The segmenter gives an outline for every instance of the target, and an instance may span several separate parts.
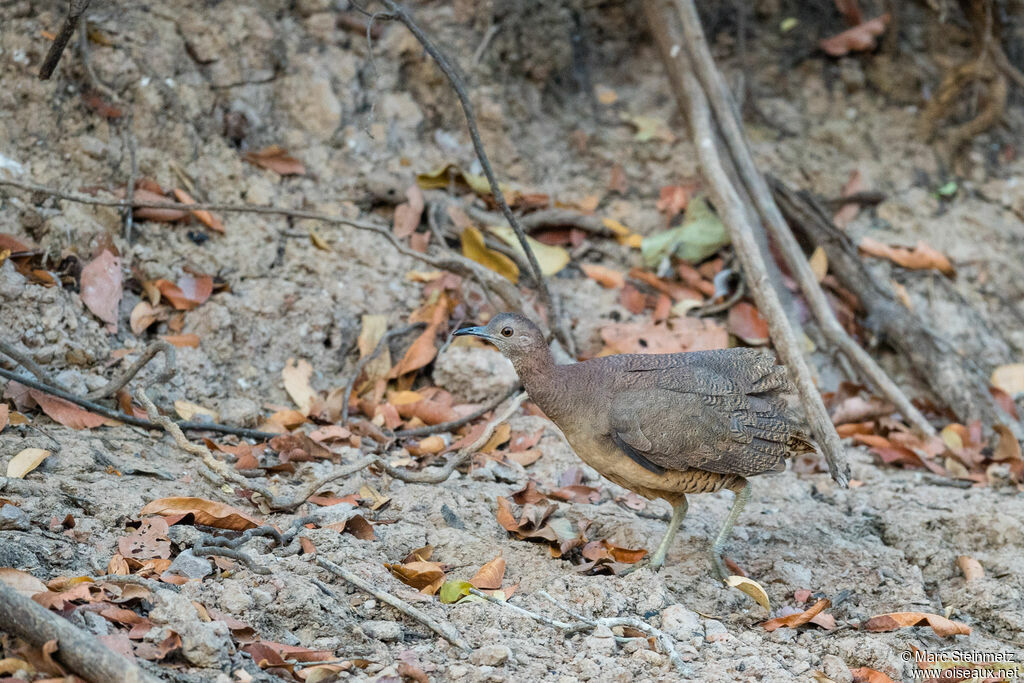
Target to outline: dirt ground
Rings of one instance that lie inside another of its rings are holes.
[[[152,618],[184,635],[183,650],[146,669],[170,681],[276,680],[235,647],[219,621],[201,621],[189,600],[248,623],[267,641],[333,651],[335,658],[368,660],[339,676],[392,681],[410,664],[436,680],[679,680],[665,653],[636,640],[618,643],[605,631],[568,635],[491,602],[446,605],[399,582],[383,567],[425,545],[462,580],[500,553],[507,562],[506,585],[519,584],[512,603],[558,619],[566,618],[541,591],[588,617],[634,616],[670,634],[692,680],[809,680],[816,671],[837,682],[852,681],[850,670],[865,666],[907,681],[909,650],[1024,653],[1024,500],[1015,485],[963,487],[951,479],[883,464],[863,447],[847,443],[856,488],[839,489],[825,473],[786,472],[758,478],[726,554],[766,589],[774,610],[793,605],[800,588],[830,598],[837,628],[763,629],[769,614],[744,594],[714,582],[706,549],[730,506],[730,493],[691,497],[690,512],[661,573],[640,569],[627,576],[585,575],[538,544],[513,539],[495,520],[495,500],[535,480],[547,491],[573,466],[602,494],[597,504],[561,503],[558,515],[591,522],[586,537],[653,551],[666,525],[668,505],[650,502],[642,514],[616,501],[628,493],[584,467],[545,418],[518,413],[511,421],[512,433],[544,431],[534,465],[473,468],[440,484],[407,484],[367,469],[329,488],[341,497],[370,484],[392,500],[375,517],[375,541],[325,528],[304,531],[319,553],[458,630],[474,649],[463,653],[413,620],[321,569],[305,554],[272,553],[258,538],[244,547],[270,574],[235,566],[152,598]],[[89,80],[73,43],[50,82],[35,75],[65,4],[0,1],[0,173],[70,191],[124,187],[131,165],[124,131],[134,135],[139,173],[169,189],[189,179],[199,201],[283,206],[390,222],[394,202],[382,200],[447,162],[479,173],[460,109],[440,73],[402,26],[382,23],[370,57],[365,32],[336,28],[343,4],[320,0],[95,4],[89,10],[91,68],[125,106],[121,118],[107,119],[82,96]],[[823,197],[838,197],[852,170],[886,199],[856,216],[847,232],[909,247],[923,239],[954,261],[956,278],[871,261],[876,277],[903,284],[915,309],[985,367],[1021,361],[1024,347],[1024,162],[1017,155],[1021,98],[1012,95],[1006,122],[951,157],[919,136],[917,114],[947,64],[968,54],[966,38],[934,23],[923,7],[907,13],[899,52],[830,59],[812,51],[817,39],[843,28],[834,16],[807,16],[789,33],[779,31],[791,3],[759,2],[748,18],[750,33],[741,50],[730,3],[704,16],[715,54],[731,83],[744,85],[748,131],[764,170]],[[178,348],[176,377],[151,392],[161,407],[181,399],[217,410],[223,423],[257,426],[271,411],[292,405],[280,376],[288,358],[308,360],[318,392],[339,389],[355,369],[361,315],[383,313],[396,328],[422,303],[422,285],[405,277],[424,265],[398,253],[377,233],[269,215],[222,213],[225,233],[139,219],[128,242],[119,211],[1,188],[0,231],[34,243],[57,261],[69,252],[87,260],[103,244],[116,245],[126,277],[175,280],[192,268],[229,286],[186,314],[181,332],[199,335],[199,348]],[[518,2],[518,10],[465,2],[415,4],[416,17],[463,66],[493,165],[505,182],[573,206],[599,195],[597,211],[644,235],[666,227],[656,207],[660,188],[698,179],[697,161],[639,10],[619,4]],[[123,426],[74,431],[33,412],[31,426],[9,425],[0,436],[0,465],[28,446],[56,451],[26,479],[0,479],[0,497],[16,502],[29,523],[0,530],[0,566],[22,569],[41,579],[102,573],[141,509],[155,498],[186,495],[221,500],[258,515],[245,499],[212,486],[171,439]],[[166,324],[136,337],[127,322],[142,293],[126,287],[117,334],[109,334],[72,287],[45,287],[25,279],[9,260],[0,265],[0,338],[22,350],[77,392],[103,385],[116,350],[130,361]],[[467,404],[495,398],[513,377],[495,351],[452,346],[423,375]],[[638,318],[573,264],[551,282],[563,299],[581,352],[595,354],[602,324]],[[874,615],[907,611],[936,613],[970,625],[971,634],[941,638],[925,627],[870,634],[854,626]],[[305,164],[306,175],[283,177],[243,161],[242,154],[278,144]],[[261,481],[284,493],[329,474],[338,465],[320,460]],[[640,255],[608,239],[583,258],[627,271]],[[872,349],[912,397],[929,395],[899,357]],[[834,391],[842,375],[821,346],[812,355],[823,391]],[[199,531],[177,524],[168,531],[175,553],[192,545]],[[956,564],[962,554],[979,560],[986,576],[967,582]],[[109,622],[80,610],[72,619],[99,635],[111,633]],[[644,141],[624,116],[658,122],[654,138]],[[607,186],[616,164],[625,172],[628,190],[610,194]],[[77,522],[72,534],[50,523],[71,514]],[[267,519],[286,529],[297,515],[275,514]],[[308,239],[311,226],[330,244],[327,252]],[[935,190],[955,179],[956,196],[942,198]]]

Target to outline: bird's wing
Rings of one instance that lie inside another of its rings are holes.
[[[621,391],[612,400],[609,417],[612,437],[629,456],[641,463],[638,456],[661,468],[675,470],[693,468],[722,473],[748,476],[782,468],[795,430],[782,413],[782,398],[776,394],[789,387],[783,369],[776,367],[769,356],[758,352],[731,356],[710,352],[710,357],[687,359],[683,353],[676,358],[687,361],[668,366],[664,358],[650,363],[650,368],[630,368],[630,372],[645,372],[650,388]]]

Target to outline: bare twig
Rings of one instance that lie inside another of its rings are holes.
[[[345,478],[378,462],[379,458],[375,455],[370,455],[335,471],[327,477],[312,483],[292,499],[288,501],[273,501],[271,507],[276,510],[287,511],[293,510],[303,503],[321,488],[334,481]]]
[[[17,382],[23,385],[63,399],[81,407],[90,412],[133,426],[154,430],[163,429],[160,425],[148,420],[129,415],[43,382],[36,381],[0,367],[0,377]],[[186,421],[172,423],[179,429],[186,431],[205,431],[235,435],[246,438],[265,440],[279,435],[275,433],[214,423]]]
[[[494,409],[522,388],[518,383],[514,386],[509,388],[507,392],[475,411],[458,419],[433,425],[395,431],[391,435],[396,438],[418,437],[453,431],[475,420]]]
[[[343,398],[341,420],[342,424],[347,424],[349,415],[349,404],[354,385],[367,365],[379,355],[391,339],[405,334],[426,324],[420,322],[387,331],[381,338],[372,352],[358,361],[351,376],[346,384]]]
[[[401,599],[374,586],[349,570],[318,555],[316,561],[318,565],[374,597],[378,600],[393,607],[408,616],[420,622],[458,648],[468,651],[472,648],[451,625],[437,620]]]
[[[95,72],[92,66],[89,54],[88,37],[88,21],[80,21],[78,29],[78,45],[79,55],[88,79],[92,89],[113,101],[118,101],[117,95],[110,86],[101,80]]]
[[[542,299],[552,318],[552,328],[569,353],[575,357],[575,343],[564,322],[559,301],[552,293],[545,280],[535,255],[527,240],[526,232],[506,201],[483,145],[479,132],[473,108],[461,77],[446,56],[413,20],[403,7],[392,0],[382,0],[395,19],[404,24],[438,65],[454,89],[464,112],[471,139],[495,201],[513,230],[526,256]]]
[[[69,0],[69,8],[64,22],[59,33],[53,42],[40,68],[39,79],[48,80],[57,66],[68,43],[74,34],[81,16],[89,6],[91,0]]]
[[[257,563],[246,553],[240,550],[226,547],[202,545],[201,541],[195,544],[191,549],[192,554],[197,557],[223,556],[241,562],[249,569],[257,574],[264,575],[269,575],[273,572],[268,568]]]
[[[146,385],[148,386],[169,381],[176,374],[176,352],[174,346],[164,340],[157,340],[150,343],[136,361],[129,367],[103,387],[87,394],[85,399],[92,400],[107,398],[115,394],[137,375],[140,370],[159,353],[163,353],[164,359],[164,370]]]
[[[718,150],[707,97],[693,73],[693,67],[686,49],[679,49],[680,39],[670,33],[679,21],[664,12],[660,0],[644,0],[644,8],[681,106],[685,107],[692,135],[713,202],[729,231],[734,247],[759,310],[766,317],[773,342],[799,392],[811,429],[824,454],[833,478],[844,486],[850,477],[842,445],[829,417],[802,353],[801,345],[787,318],[778,293],[770,282],[764,256],[758,247],[748,213],[724,167]]]
[[[0,352],[7,356],[26,369],[42,382],[54,387],[66,390],[56,379],[52,377],[28,355],[20,352],[11,345],[1,340],[0,341]]]
[[[126,683],[157,683],[157,679],[143,671],[133,662],[107,648],[92,635],[83,632],[62,616],[46,609],[4,583],[0,581],[0,623],[3,631],[24,639],[37,649],[52,641],[56,642],[58,647],[53,655],[60,663],[86,680],[95,683],[106,683],[110,681],[122,681]]]

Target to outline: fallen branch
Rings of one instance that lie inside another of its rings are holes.
[[[865,325],[908,360],[915,371],[927,382],[933,393],[964,422],[980,420],[986,425],[1007,424],[1018,438],[1024,437],[1024,424],[1002,411],[989,392],[989,374],[977,366],[973,359],[960,353],[955,347],[933,331],[927,322],[901,304],[889,286],[870,272],[849,237],[832,223],[830,218],[807,193],[796,192],[774,179],[772,185],[780,205],[795,229],[809,243],[823,247],[828,258],[829,269],[842,284],[857,296],[866,312]]]
[[[681,107],[685,108],[693,139],[712,200],[730,234],[732,242],[759,310],[767,321],[772,340],[798,391],[812,431],[829,465],[831,476],[843,487],[849,480],[849,470],[840,440],[829,417],[802,353],[800,342],[789,323],[778,294],[770,282],[763,254],[758,247],[747,211],[726,171],[718,150],[707,97],[693,73],[692,61],[678,36],[671,36],[670,30],[678,25],[678,18],[663,11],[660,0],[644,0],[644,9]]]
[[[319,556],[315,559],[318,565],[374,597],[378,600],[393,607],[413,619],[420,622],[452,644],[462,650],[468,651],[472,648],[450,624],[440,622],[401,599],[374,586],[347,569]]]
[[[40,80],[48,80],[58,64],[69,41],[74,34],[81,16],[89,6],[91,0],[69,0],[69,9],[61,28],[40,67],[39,76]]]
[[[0,632],[4,632],[26,640],[32,647],[41,649],[51,642],[55,642],[58,648],[53,654],[54,658],[69,670],[93,683],[108,683],[113,680],[128,683],[158,683],[158,679],[144,672],[133,662],[107,648],[94,636],[79,629],[62,616],[49,611],[4,583],[0,581]]]
[[[542,273],[535,255],[527,240],[526,232],[506,201],[483,145],[479,132],[474,111],[462,79],[444,54],[412,19],[402,6],[391,0],[381,0],[392,14],[384,17],[399,21],[409,30],[433,59],[452,85],[463,109],[472,142],[496,203],[514,232],[527,258],[541,298],[552,318],[552,329],[569,354],[576,357],[575,343],[563,320],[560,303],[552,293]]]
[[[174,345],[162,340],[158,340],[149,344],[137,360],[129,367],[103,387],[87,394],[85,398],[91,400],[107,398],[115,394],[132,380],[144,366],[159,353],[163,353],[164,359],[164,368],[160,374],[149,383],[149,385],[167,382],[176,374],[176,353]]]
[[[716,66],[707,44],[693,0],[676,0],[675,4],[679,15],[691,64],[700,80],[724,140],[738,171],[741,180],[752,198],[763,221],[801,290],[825,338],[842,352],[862,377],[895,406],[911,425],[926,435],[935,435],[935,430],[873,358],[847,334],[838,321],[807,259],[774,201],[767,183],[755,164],[730,92],[723,76]],[[829,420],[826,438],[815,430],[819,440],[838,448],[838,438]]]

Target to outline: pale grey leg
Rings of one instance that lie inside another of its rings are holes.
[[[664,564],[668,552],[681,525],[688,511],[688,503],[686,497],[683,495],[681,502],[674,505],[672,515],[665,534],[650,562],[650,567],[656,571]]]
[[[712,560],[719,578],[723,580],[729,575],[722,559],[722,552],[735,524],[751,495],[751,485],[749,481],[744,481],[743,487],[735,492],[735,498],[731,509],[724,523],[711,548]]]

